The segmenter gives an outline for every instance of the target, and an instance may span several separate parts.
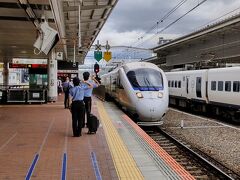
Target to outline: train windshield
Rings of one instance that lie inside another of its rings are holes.
[[[151,69],[143,68],[145,69],[138,69],[133,71],[129,71],[127,74],[127,76],[130,82],[134,89],[134,90],[147,91],[155,91],[162,90],[163,88],[163,80],[162,75],[159,71]]]

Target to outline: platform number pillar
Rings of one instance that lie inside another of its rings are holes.
[[[58,94],[57,93],[57,65],[56,54],[54,50],[52,50],[49,57],[48,62],[48,101],[53,102],[55,102],[57,99]]]

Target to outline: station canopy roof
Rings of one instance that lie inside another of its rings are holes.
[[[214,57],[214,60],[224,60],[227,62],[238,62],[239,64],[240,58],[239,50],[240,44],[240,38],[239,34],[240,26],[240,13],[232,16],[217,22],[216,22],[194,32],[173,40],[167,43],[158,46],[153,48],[153,52],[158,54],[156,58],[150,59],[145,60],[148,61],[158,64],[178,65],[179,64],[192,63],[198,61],[202,61]]]
[[[118,0],[0,0],[0,62],[7,61],[11,61],[12,58],[47,58],[49,54],[40,53],[39,55],[34,54],[34,49],[33,45],[38,36],[38,29],[41,22],[45,19],[51,27],[58,31],[58,34],[60,39],[55,47],[56,52],[63,52],[63,60],[71,61],[75,60],[81,64],[90,48]],[[73,55],[75,50],[75,56]]]

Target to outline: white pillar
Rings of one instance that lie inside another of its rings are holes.
[[[49,57],[48,62],[48,101],[54,102],[57,101],[57,95],[58,97],[57,90],[57,63],[55,50],[52,50]]]

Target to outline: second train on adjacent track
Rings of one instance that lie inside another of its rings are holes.
[[[197,70],[181,71],[171,72],[167,72],[166,74],[168,81],[169,90],[170,98],[169,104],[186,108],[192,111],[211,113],[215,116],[219,116],[233,121],[240,122],[240,67],[228,67],[226,68],[218,68]]]

